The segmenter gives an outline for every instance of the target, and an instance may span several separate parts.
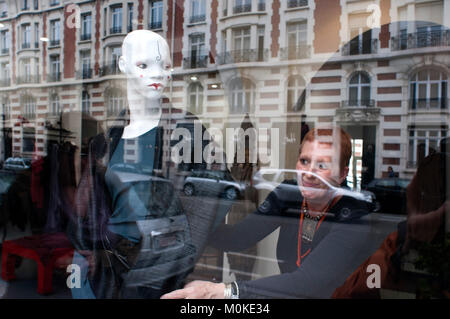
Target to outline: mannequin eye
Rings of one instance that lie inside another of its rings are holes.
[[[147,64],[143,63],[141,63],[137,64],[138,67],[142,69],[146,69],[147,68]]]

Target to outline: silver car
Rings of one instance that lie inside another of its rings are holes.
[[[31,166],[27,161],[22,158],[18,157],[11,157],[7,159],[6,160],[3,166],[3,169],[8,170],[16,171],[20,171],[25,170],[30,168]]]
[[[213,196],[223,196],[227,199],[232,200],[242,197],[245,190],[245,184],[236,182],[232,177],[230,173],[225,171],[202,170],[200,171],[193,171],[192,174],[185,178],[183,190],[185,195],[192,196],[199,194],[205,194]]]

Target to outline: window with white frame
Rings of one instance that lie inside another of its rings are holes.
[[[9,62],[5,62],[0,64],[0,80],[3,85],[1,86],[9,86],[10,84],[10,67]]]
[[[34,119],[36,115],[36,102],[34,98],[30,95],[25,95],[27,96],[23,96],[21,100],[22,108],[22,113],[24,118],[29,119]]]
[[[128,18],[127,28],[127,32],[131,32],[133,29],[133,3],[128,3],[128,7],[127,5],[128,10],[128,14],[127,18]]]
[[[195,114],[200,114],[202,113],[203,103],[203,86],[199,83],[197,82],[196,82],[189,84],[188,91],[189,111]]]
[[[437,69],[428,68],[430,69],[424,69],[419,71],[412,76],[410,80],[410,106],[412,110],[418,109],[447,108],[448,92],[448,87],[447,74],[444,72]]]
[[[448,136],[448,129],[445,125],[440,127],[409,127],[409,132],[408,163],[407,164],[408,167],[417,167],[423,159],[427,156],[440,151],[440,141],[444,138]]]
[[[80,56],[81,68],[80,66],[81,74],[81,78],[85,79],[91,77],[91,54],[90,50],[82,50],[84,51],[80,51]]]
[[[2,18],[7,17],[8,13],[8,6],[6,2],[6,1],[2,0],[4,1],[0,1],[0,18]]]
[[[112,74],[116,74],[120,73],[119,66],[118,68],[118,63],[119,59],[122,54],[122,50],[121,46],[115,46],[110,48],[111,56],[111,61],[110,70]]]
[[[29,5],[29,3],[30,5],[29,0],[23,0],[21,1],[22,3],[22,8],[20,9],[24,10],[28,10],[30,8]]]
[[[349,93],[348,106],[371,106],[371,88],[370,77],[364,72],[357,72],[351,76],[349,83]]]
[[[232,33],[233,39],[233,52],[232,57],[235,62],[242,62],[249,61],[250,57],[250,48],[251,38],[250,27],[244,27],[242,28],[235,28]]]
[[[120,114],[120,112],[124,109],[125,105],[125,101],[124,96],[117,92],[113,92],[110,96],[109,94],[108,103],[108,116],[116,116]]]
[[[294,75],[289,77],[287,85],[287,112],[296,112],[300,111],[304,109],[306,92],[305,87],[305,83],[304,79],[299,76]]]
[[[369,17],[369,13],[360,13],[356,14],[351,14],[348,16],[349,32],[350,40],[348,50],[345,54],[348,55],[352,55],[367,54],[372,52],[372,32],[367,25],[367,20]]]
[[[31,25],[29,24],[23,24],[22,27],[22,49],[27,49],[31,47]]]
[[[30,153],[35,151],[35,128],[24,128],[23,132],[22,147],[22,151],[28,153]]]
[[[252,0],[235,0],[234,2],[233,13],[236,14],[246,12],[251,12],[251,10]]]
[[[80,31],[81,40],[87,40],[91,39],[92,21],[92,17],[91,13],[85,13],[81,15],[81,33]]]
[[[1,53],[4,54],[5,54],[9,52],[10,42],[9,30],[4,30],[0,32],[0,39]]]
[[[5,120],[9,120],[11,117],[11,106],[10,99],[8,98],[4,98],[3,101],[2,106],[2,110],[4,117]]]
[[[163,7],[163,1],[150,1],[149,6],[149,11],[150,9],[149,16],[150,16],[149,29],[158,29],[162,28]]]
[[[50,114],[54,116],[59,115],[61,111],[60,107],[60,103],[59,96],[56,94],[52,94],[50,98]]]
[[[120,33],[122,32],[122,7],[121,5],[119,6],[116,5],[111,8],[111,28],[110,32],[111,34]]]
[[[235,114],[247,113],[251,111],[254,101],[254,85],[250,80],[246,79],[236,78],[230,82],[229,88],[230,92],[230,113],[237,113]]]
[[[51,55],[50,58],[50,69],[49,80],[52,81],[59,81],[60,79],[60,56],[58,55]]]
[[[204,0],[192,0],[191,3],[191,7],[190,22],[193,23],[204,21],[205,21],[206,15],[206,1]]]
[[[21,71],[23,78],[23,82],[27,83],[31,81],[32,74],[31,71],[31,59],[29,58],[24,58],[26,59],[22,59],[20,64],[21,66]]]
[[[307,31],[307,21],[298,21],[300,22],[287,23],[287,37],[288,55],[288,59],[293,59],[302,58],[305,53],[306,55]]]
[[[34,36],[34,41],[35,39],[34,44],[35,48],[38,48],[39,46],[39,23],[35,23],[34,26],[35,33]]]
[[[60,31],[61,33],[60,26],[60,20],[58,19],[56,20],[52,20],[50,23],[50,46],[55,46],[60,44]]]
[[[82,112],[88,114],[90,111],[90,106],[91,102],[90,101],[90,96],[89,94],[86,90],[82,92],[82,101],[81,99]]]
[[[205,37],[204,33],[197,33],[189,36],[190,54],[190,66],[191,68],[202,67],[206,67],[206,63],[205,41]]]

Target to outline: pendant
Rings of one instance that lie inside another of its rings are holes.
[[[318,220],[316,219],[304,218],[303,222],[302,233],[302,240],[304,240],[306,242],[311,243],[313,240],[318,222]]]

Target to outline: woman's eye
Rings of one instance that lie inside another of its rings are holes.
[[[324,163],[319,163],[318,166],[319,169],[324,170],[328,169],[328,165]]]
[[[138,64],[137,66],[142,69],[146,69],[147,67],[148,66],[144,63],[140,63],[142,64]]]
[[[308,161],[307,159],[299,159],[300,163],[303,165],[307,165]]]

